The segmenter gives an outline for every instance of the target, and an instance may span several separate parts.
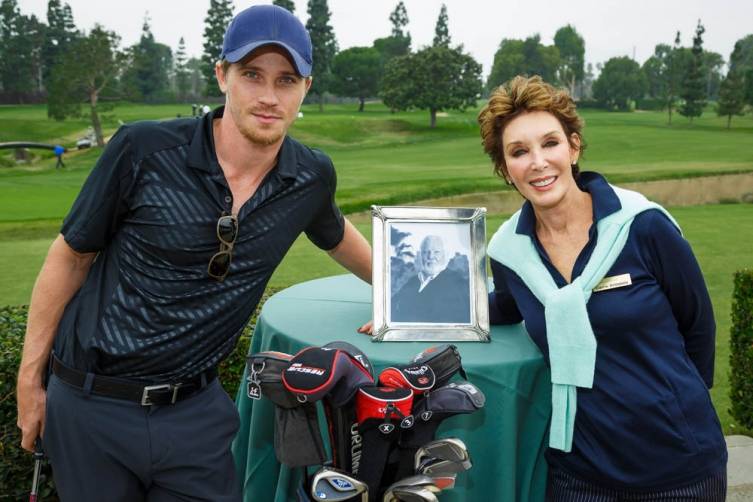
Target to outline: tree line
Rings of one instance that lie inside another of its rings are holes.
[[[641,65],[629,57],[615,57],[599,65],[585,64],[585,42],[574,26],[566,25],[555,32],[553,45],[544,45],[539,34],[523,39],[503,39],[498,46],[487,82],[481,80],[481,65],[450,37],[447,9],[442,5],[435,26],[435,35],[431,45],[413,51],[406,7],[400,0],[390,15],[391,32],[366,47],[338,48],[327,0],[307,0],[307,26],[314,48],[313,84],[308,99],[324,106],[327,96],[356,98],[361,112],[368,98],[379,98],[392,110],[420,109],[428,111],[430,126],[435,126],[438,112],[476,106],[477,99],[516,75],[541,75],[545,80],[568,88],[576,99],[609,109],[628,110],[636,106],[667,110],[669,123],[675,111],[691,119],[700,115],[708,101],[717,101],[717,113],[729,117],[743,113],[746,104],[753,105],[753,34],[738,41],[723,74],[725,59],[719,54],[702,49],[704,28],[699,21],[691,48],[681,47],[679,31],[673,44],[658,43],[652,56]],[[195,101],[208,96],[220,96],[212,68],[221,50],[223,34],[233,15],[233,0],[211,0],[204,21],[203,53],[200,58],[189,58],[182,37],[176,51],[154,39],[148,17],[144,20],[140,40],[130,47],[120,47],[120,36],[97,24],[87,32],[77,29],[70,6],[58,0],[48,0],[46,22],[21,13],[16,0],[0,0],[0,103],[48,102],[48,116],[57,119],[84,114],[89,115],[99,144],[103,140],[98,115],[117,99],[147,102]],[[276,4],[295,12],[293,0],[274,0]]]

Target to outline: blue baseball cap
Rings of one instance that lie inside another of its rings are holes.
[[[299,74],[304,77],[310,76],[313,61],[311,40],[308,32],[300,20],[284,8],[274,5],[255,5],[242,11],[234,17],[227,29],[224,37],[222,51],[220,58],[232,63],[240,61],[254,50],[265,45],[275,45],[283,48],[289,53]]]

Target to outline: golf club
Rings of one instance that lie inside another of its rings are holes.
[[[456,474],[450,474],[452,475],[433,476],[432,478],[436,486],[441,490],[446,490],[451,489],[455,487],[456,478]]]
[[[34,464],[32,486],[29,497],[29,502],[37,502],[38,496],[42,463],[44,459],[44,453],[42,447],[41,440],[38,436],[35,441],[35,450],[33,454]]]
[[[420,475],[414,475],[402,479],[389,486],[385,492],[383,502],[402,500],[407,500],[398,497],[395,491],[405,489],[425,489],[431,492],[437,492],[441,490],[434,484],[434,480],[428,476]],[[410,499],[413,500],[424,500],[422,499]]]
[[[400,486],[394,488],[391,492],[391,497],[390,502],[396,501],[405,502],[438,502],[438,500],[435,493],[439,490],[433,490],[427,487],[420,487]]]
[[[311,494],[314,499],[335,502],[348,500],[361,494],[361,502],[368,502],[368,488],[366,484],[342,471],[327,467],[323,467],[314,475],[311,486]]]
[[[418,448],[414,457],[414,467],[417,473],[423,460],[427,458],[432,458],[440,460],[445,460],[462,463],[470,460],[466,445],[460,439],[454,438],[444,438],[432,441]]]
[[[457,462],[448,460],[436,459],[427,459],[422,463],[417,472],[419,474],[420,474],[432,477],[439,477],[453,475],[468,470],[472,467],[470,460],[467,460],[463,462]]]

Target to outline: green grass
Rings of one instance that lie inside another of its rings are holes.
[[[313,106],[304,106],[304,117],[296,122],[290,134],[310,145],[323,148],[334,160],[338,174],[338,203],[345,212],[365,210],[374,202],[386,205],[471,192],[488,192],[507,188],[491,172],[490,162],[482,151],[475,118],[477,110],[449,113],[447,117],[440,117],[438,128],[428,128],[428,113],[418,111],[392,114],[380,104],[368,104],[364,113],[356,113],[354,105],[330,105],[321,113]],[[749,116],[735,118],[732,129],[726,130],[724,120],[708,113],[691,124],[680,118],[669,128],[664,114],[657,112],[613,113],[585,109],[587,151],[583,167],[601,171],[614,182],[619,182],[753,171],[753,118]],[[49,152],[42,153],[42,159],[28,167],[0,168],[0,221],[10,221],[63,218],[100,151],[93,150],[66,154],[67,170],[54,172],[54,159]],[[61,138],[74,139],[86,130],[86,121],[80,120],[59,123],[47,120],[44,106],[0,107],[0,138],[56,142]],[[188,105],[145,105],[123,104],[111,111],[104,122],[108,135],[115,130],[119,121],[167,118],[191,111]]]

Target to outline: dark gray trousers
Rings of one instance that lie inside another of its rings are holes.
[[[46,422],[43,445],[52,466],[55,483],[63,502],[92,502],[106,500],[116,502],[161,502],[184,501],[237,502],[242,499],[230,447],[239,427],[239,417],[234,404],[216,379],[197,394],[173,405],[145,407],[133,402],[92,395],[63,382],[53,375],[47,388]]]
[[[639,492],[615,489],[599,486],[575,477],[560,469],[550,466],[547,490],[547,502],[724,502],[726,498],[727,482],[727,476],[726,469],[722,469],[710,476],[694,483],[682,487],[666,490],[658,490]]]

